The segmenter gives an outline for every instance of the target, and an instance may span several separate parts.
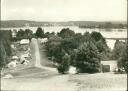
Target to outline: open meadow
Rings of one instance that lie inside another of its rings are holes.
[[[85,74],[85,73],[83,74],[73,75],[69,78],[71,78],[70,81],[73,82],[77,83],[78,90],[76,91],[126,91],[127,84],[126,80],[127,82],[126,78],[126,74],[121,74],[105,73],[89,74]]]

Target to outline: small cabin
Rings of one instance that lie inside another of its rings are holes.
[[[101,61],[101,72],[113,72],[118,68],[117,63],[117,61],[115,60],[111,60],[107,61]]]

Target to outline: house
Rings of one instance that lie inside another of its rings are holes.
[[[107,61],[101,61],[101,72],[113,72],[118,68],[117,63],[117,61],[115,60],[111,60]]]
[[[30,43],[29,39],[22,39],[20,42],[20,44],[29,44]]]

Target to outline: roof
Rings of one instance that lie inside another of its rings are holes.
[[[117,60],[110,60],[108,61],[101,61],[101,64],[105,65],[116,64],[117,64]]]

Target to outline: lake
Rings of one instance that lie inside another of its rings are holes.
[[[104,29],[100,29],[96,28],[94,29],[84,28],[80,28],[76,26],[53,26],[51,27],[42,27],[43,30],[44,28],[44,32],[55,32],[56,33],[61,31],[61,29],[65,28],[69,28],[75,32],[76,33],[82,33],[82,34],[86,32],[90,32],[91,34],[92,31],[96,31],[101,33],[105,38],[127,38],[127,29],[110,29],[112,30]],[[34,32],[32,33],[35,33],[37,29],[37,27],[22,27],[20,28],[1,28],[1,30],[8,30],[12,29],[10,30],[17,29],[15,30],[24,29],[30,29]],[[111,40],[107,39],[106,42],[107,40],[107,45],[112,49],[113,49],[115,42],[115,40]]]

